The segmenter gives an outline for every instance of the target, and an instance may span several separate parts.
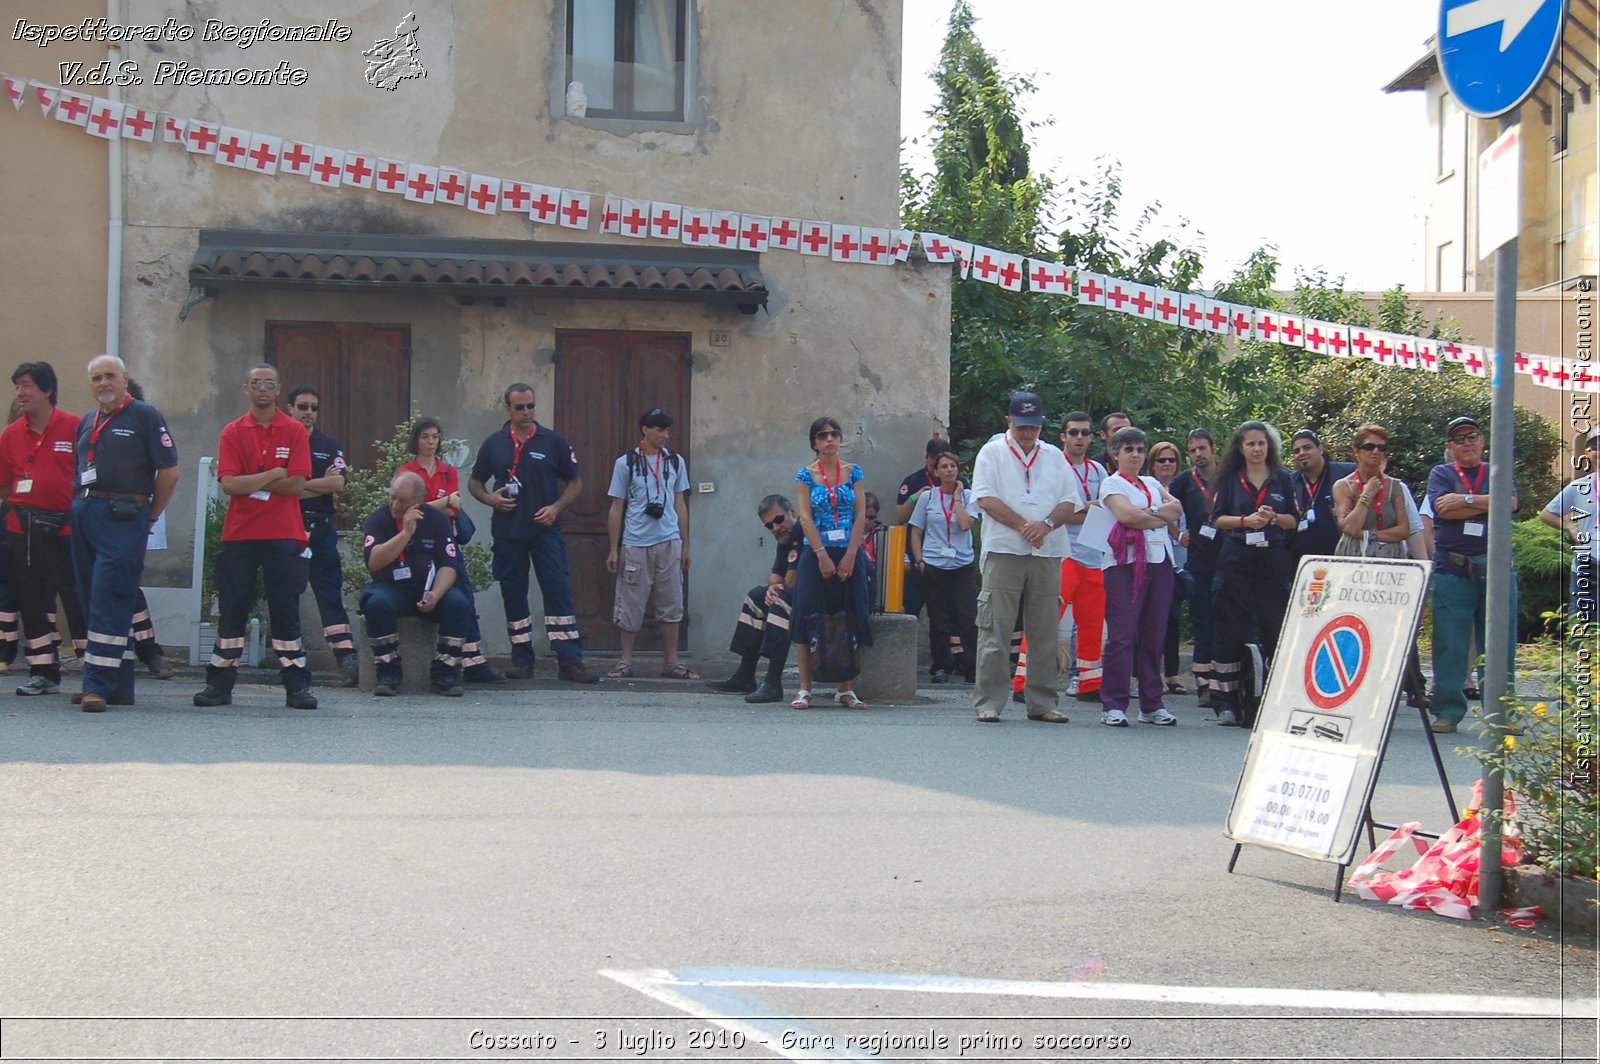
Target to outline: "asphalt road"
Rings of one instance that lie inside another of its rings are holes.
[[[242,684],[233,707],[194,709],[195,673],[178,682],[141,681],[139,706],[83,715],[62,696],[0,702],[0,1059],[678,1059],[1076,1060],[1081,1059],[1595,1059],[1595,953],[1489,919],[1466,923],[1331,894],[1333,867],[1250,846],[1230,876],[1224,823],[1246,735],[1211,725],[1190,697],[1171,700],[1179,727],[1101,728],[1091,707],[1065,702],[1071,725],[973,722],[968,687],[927,688],[919,704],[858,711],[753,707],[689,683],[638,682],[585,689],[543,681],[443,698],[390,699],[321,688],[318,712],[285,710],[277,688]],[[1447,817],[1416,713],[1403,710],[1375,793],[1378,818],[1444,828]],[[1476,773],[1451,754],[1450,774],[1462,802]]]

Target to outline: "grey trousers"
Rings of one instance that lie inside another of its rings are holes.
[[[989,553],[984,560],[977,609],[977,655],[974,706],[977,711],[1003,712],[1011,697],[1010,637],[1022,603],[1022,625],[1028,644],[1029,664],[1025,695],[1030,718],[1057,708],[1058,633],[1061,557]]]

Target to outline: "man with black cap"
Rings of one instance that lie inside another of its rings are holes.
[[[1433,635],[1432,661],[1434,682],[1432,731],[1454,733],[1468,710],[1462,687],[1469,671],[1468,639],[1475,634],[1477,647],[1485,646],[1487,515],[1493,507],[1508,508],[1514,514],[1520,505],[1514,484],[1511,499],[1495,499],[1489,494],[1490,468],[1482,459],[1484,437],[1475,418],[1464,416],[1450,420],[1446,433],[1448,461],[1431,469],[1426,494],[1434,512]],[[1509,616],[1516,617],[1517,580],[1514,571],[1510,580],[1511,598]],[[1515,629],[1510,632],[1514,662]]]
[[[1340,537],[1335,514],[1332,492],[1333,484],[1355,471],[1354,463],[1330,461],[1314,430],[1303,428],[1292,435],[1290,451],[1295,467],[1291,478],[1301,516],[1296,533],[1290,545],[1291,577],[1301,558],[1312,555],[1332,555]]]
[[[663,649],[662,677],[676,679],[701,678],[678,660],[678,630],[684,614],[684,578],[691,565],[690,552],[684,538],[688,521],[686,497],[690,484],[683,458],[667,449],[673,419],[660,408],[654,408],[640,417],[640,445],[615,461],[608,494],[612,501],[608,515],[609,549],[607,571],[616,576],[614,620],[621,634],[621,661],[609,674],[613,679],[633,676],[633,647],[647,607],[653,599]]]
[[[1029,720],[1066,724],[1068,718],[1057,710],[1058,602],[1062,560],[1072,551],[1065,523],[1068,515],[1084,510],[1087,504],[1060,448],[1039,439],[1045,411],[1038,395],[1020,391],[1012,396],[1007,419],[1008,431],[989,440],[980,451],[974,465],[972,499],[986,516],[982,563],[982,586],[977,609],[978,641],[974,702],[979,722],[997,722],[1010,696],[1009,636],[1021,603],[1024,632],[1031,649],[1031,665],[1025,692]]]

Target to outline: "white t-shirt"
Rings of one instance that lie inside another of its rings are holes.
[[[1545,511],[1561,517],[1576,515],[1580,536],[1587,536],[1587,552],[1592,559],[1600,563],[1600,531],[1597,527],[1597,493],[1600,489],[1600,483],[1591,475],[1572,480],[1544,507]],[[1584,544],[1574,544],[1574,567],[1584,552]]]
[[[1101,485],[1100,496],[1101,502],[1114,495],[1123,496],[1135,511],[1147,511],[1152,506],[1160,506],[1162,499],[1162,489],[1159,481],[1153,476],[1142,475],[1138,478],[1145,490],[1128,480],[1119,473],[1108,476]],[[1167,526],[1163,525],[1157,528],[1140,530],[1144,533],[1147,562],[1155,563],[1172,558],[1173,545]],[[1114,552],[1105,552],[1102,569],[1112,568],[1116,563]]]
[[[1024,455],[1008,433],[995,436],[980,451],[975,462],[971,496],[975,505],[990,497],[999,499],[1025,521],[1041,521],[1062,503],[1071,502],[1081,511],[1087,504],[1060,448],[1040,440],[1031,455]],[[984,552],[1063,558],[1070,552],[1071,542],[1065,525],[1058,526],[1034,549],[1018,531],[993,520],[985,523]]]

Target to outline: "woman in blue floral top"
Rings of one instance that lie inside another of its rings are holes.
[[[809,647],[814,617],[844,611],[859,646],[872,645],[868,588],[871,577],[871,562],[862,547],[866,518],[863,493],[857,491],[864,474],[859,466],[839,459],[843,432],[838,421],[825,415],[812,423],[808,436],[817,460],[797,472],[798,489],[795,507],[808,549],[802,553],[797,572],[791,636],[796,647],[800,689],[790,706],[799,710],[810,708],[812,664]],[[848,708],[865,709],[866,705],[852,690],[851,680],[838,683],[837,703]]]

